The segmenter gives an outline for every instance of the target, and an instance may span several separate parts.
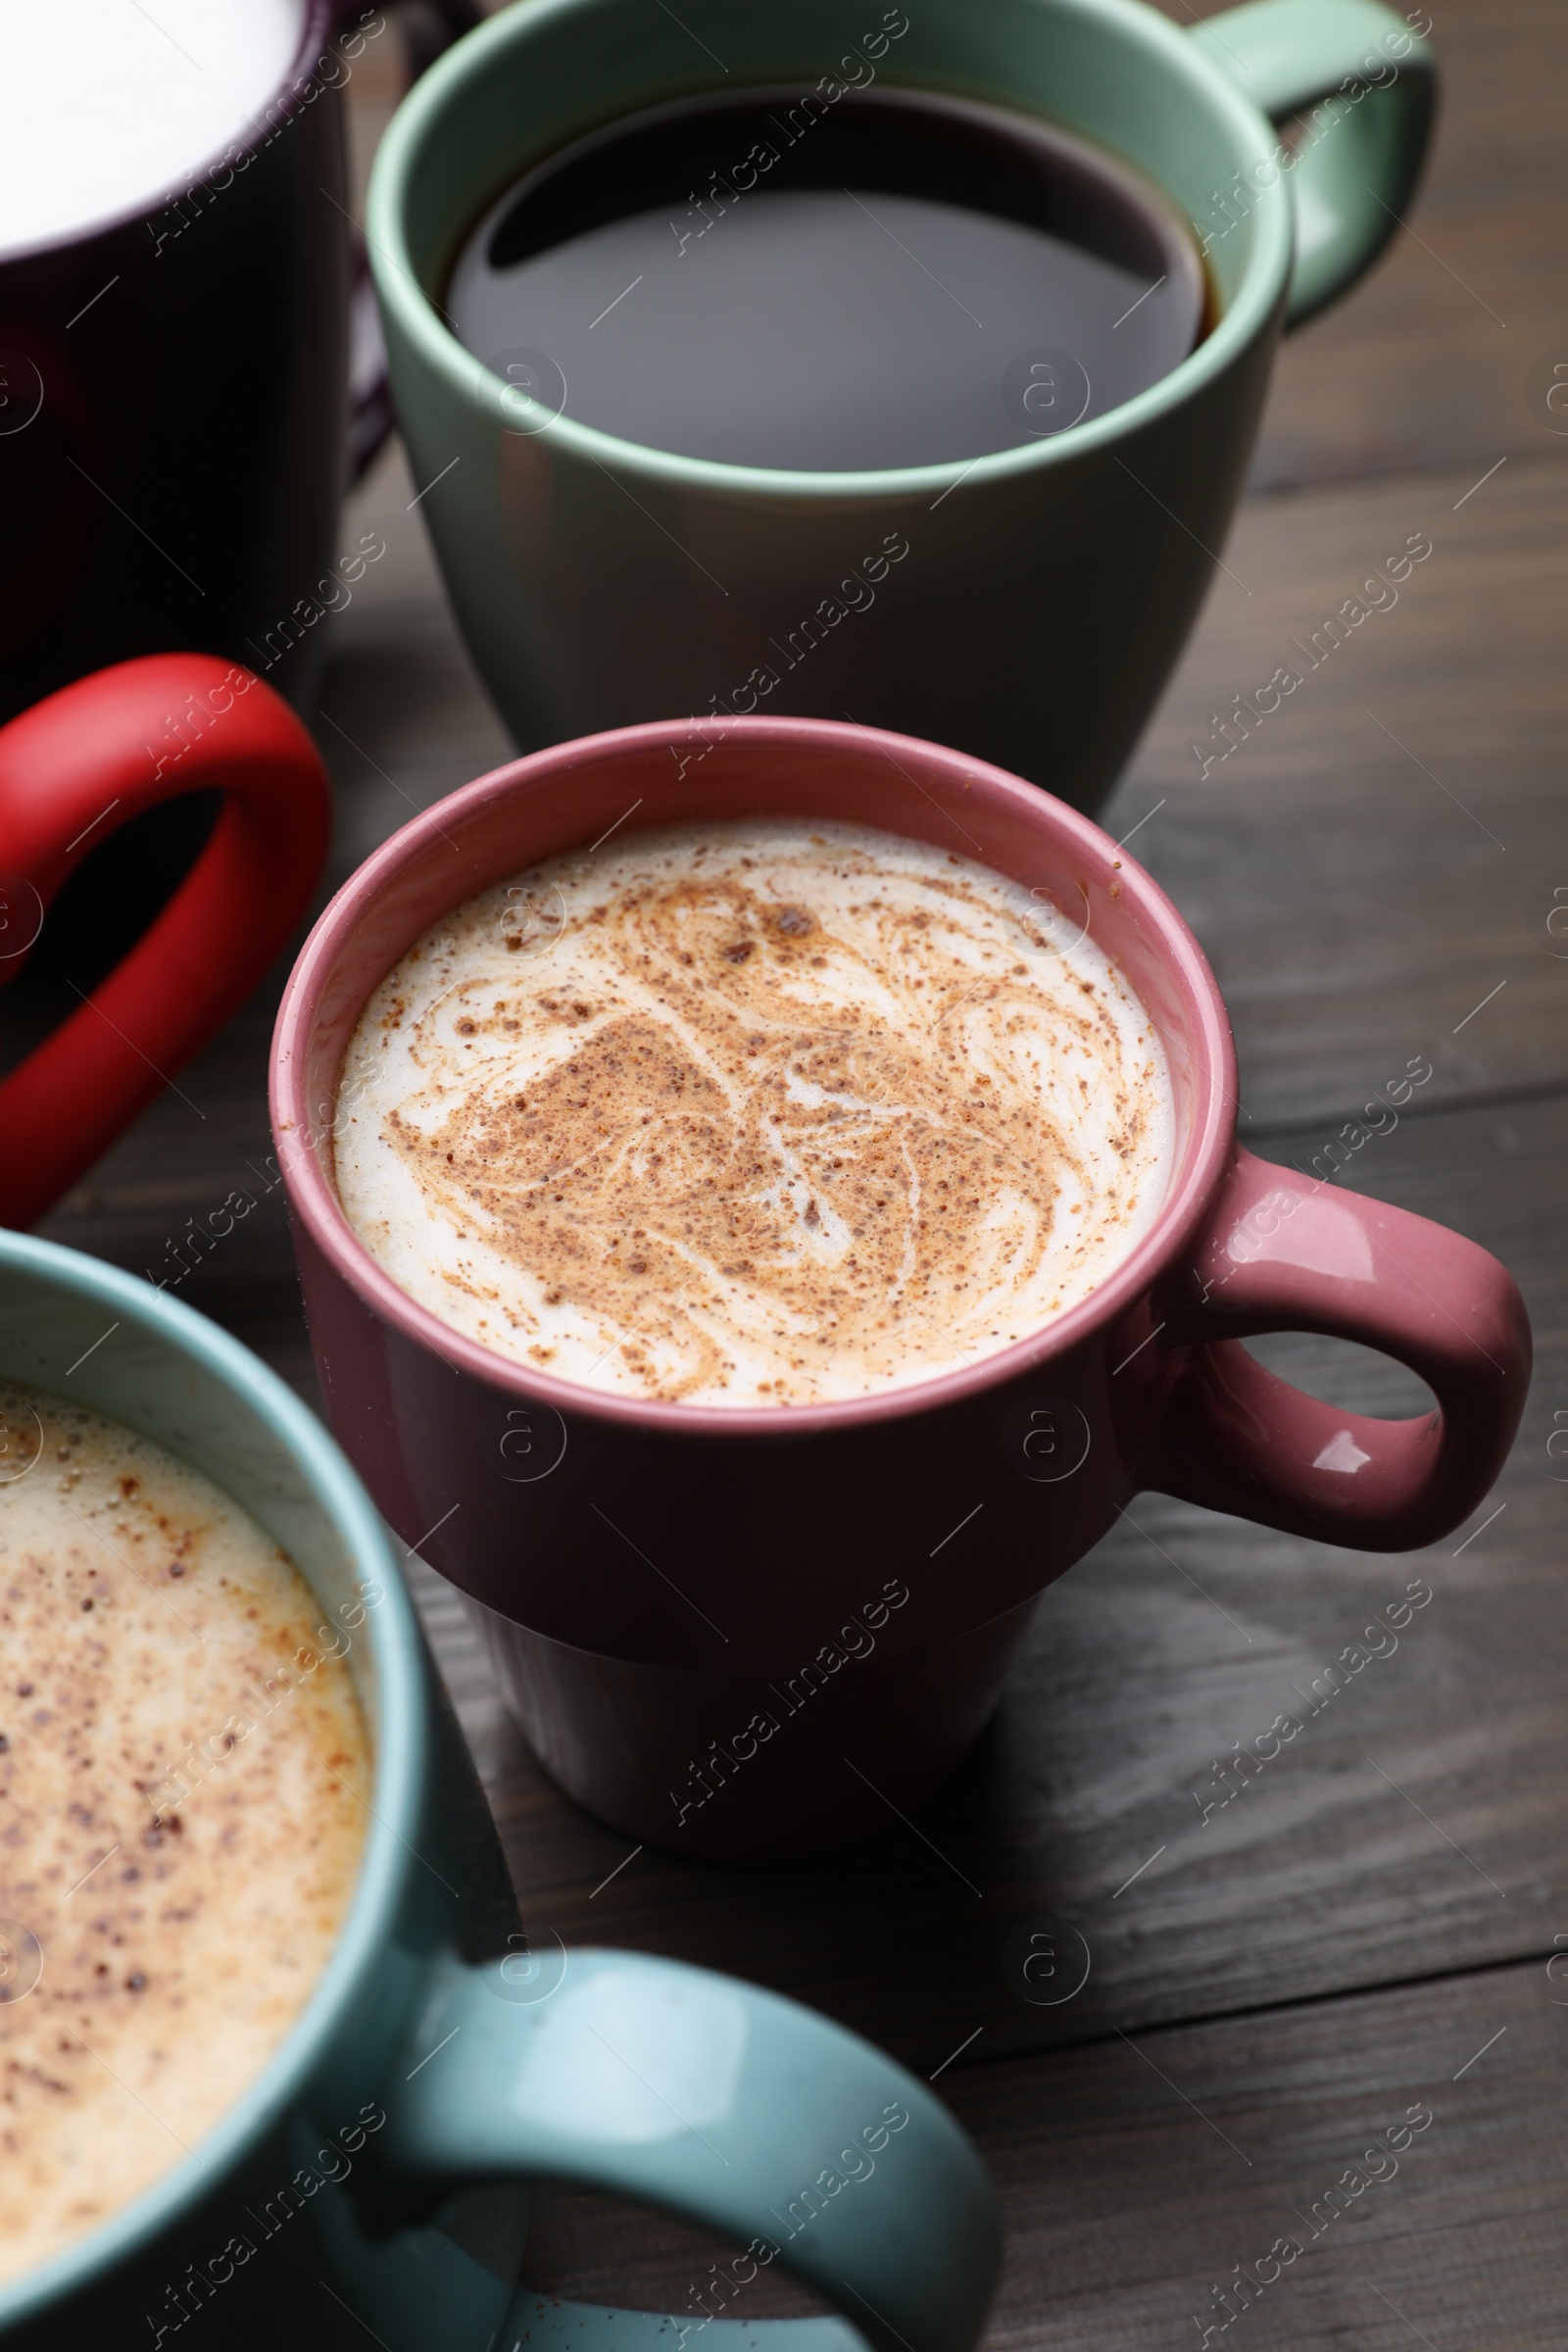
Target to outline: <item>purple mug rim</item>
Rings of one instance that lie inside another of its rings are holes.
[[[186,170],[156,203],[134,202],[71,230],[0,248],[0,268],[84,246],[152,219],[200,184],[227,157],[254,156],[282,122],[304,109],[305,89],[337,31],[341,0],[303,0],[301,36],[289,64],[266,99],[261,118],[251,118],[251,135],[243,140],[232,140]],[[267,122],[266,111],[276,106],[280,92],[288,92],[275,122]]]
[[[913,755],[970,797],[1008,808],[1096,864],[1113,865],[1127,911],[1148,918],[1193,1015],[1189,1050],[1195,1107],[1184,1162],[1152,1224],[1090,1296],[1030,1336],[956,1371],[866,1396],[799,1406],[715,1406],[596,1393],[583,1385],[521,1365],[459,1334],[392,1281],[351,1228],[315,1149],[308,1097],[310,1055],[318,1000],[364,912],[408,864],[471,813],[606,760],[696,739],[695,720],[652,721],[573,739],[505,763],[433,804],[382,843],[335,893],[300,950],[280,1002],[270,1056],[270,1102],[273,1137],[289,1205],[326,1260],[369,1311],[408,1340],[485,1385],[566,1414],[685,1438],[779,1441],[909,1417],[959,1403],[1051,1366],[1136,1306],[1193,1242],[1235,1145],[1236,1059],[1229,1019],[1217,982],[1194,934],[1162,888],[1097,824],[1054,796],[995,766],[919,739],[833,720],[754,715],[728,719],[725,741],[781,749]]]

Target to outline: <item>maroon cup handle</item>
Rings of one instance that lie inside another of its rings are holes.
[[[1164,1308],[1163,1343],[1179,1359],[1140,1479],[1143,1485],[1268,1526],[1342,1545],[1379,1551],[1418,1548],[1453,1531],[1483,1499],[1502,1466],[1521,1420],[1532,1361],[1531,1332],[1520,1293],[1502,1265],[1476,1245],[1422,1217],[1258,1159],[1238,1147],[1209,1231]],[[1439,1409],[1403,1421],[1364,1417],[1323,1403],[1267,1371],[1239,1343],[1244,1337],[1290,1329],[1360,1342],[1402,1361],[1432,1389]]]

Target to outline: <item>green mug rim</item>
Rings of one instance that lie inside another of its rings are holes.
[[[529,438],[553,439],[564,454],[663,485],[763,500],[852,504],[949,491],[961,479],[972,484],[1002,483],[1104,448],[1177,411],[1251,347],[1285,299],[1295,249],[1293,200],[1282,174],[1271,185],[1254,187],[1249,219],[1253,238],[1235,296],[1196,350],[1152,385],[1099,417],[1039,442],[963,461],[881,470],[826,472],[742,466],[663,452],[560,416]],[[368,244],[378,299],[422,358],[458,399],[489,416],[507,387],[447,328],[413,266],[402,222],[409,180],[420,150],[473,82],[487,77],[497,58],[555,19],[595,10],[604,0],[530,0],[492,17],[450,48],[406,95],[386,130],[372,170],[368,200]],[[1237,155],[1267,159],[1273,149],[1272,126],[1249,97],[1189,35],[1139,0],[1028,0],[1041,10],[1109,24],[1207,101],[1235,133]],[[476,195],[475,211],[497,191]],[[932,87],[905,80],[888,86]]]
[[[366,1618],[376,1691],[372,1813],[351,1902],[334,1948],[305,2006],[257,2077],[198,2142],[196,2150],[63,2251],[0,2286],[0,2332],[95,2282],[204,2200],[295,2101],[340,2029],[346,2009],[381,1956],[410,1861],[393,1823],[413,1827],[428,1766],[428,1728],[418,1624],[380,1521],[355,1472],[322,1425],[260,1358],[207,1317],[119,1268],[37,1237],[0,1230],[0,1283],[13,1271],[94,1299],[112,1315],[174,1350],[240,1400],[287,1451],[322,1511],[337,1528],[358,1573],[372,1573],[386,1596]]]

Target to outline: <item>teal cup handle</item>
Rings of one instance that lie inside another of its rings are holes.
[[[626,1951],[523,1952],[474,1969],[453,1960],[436,1970],[412,2041],[394,2064],[379,2157],[387,2170],[453,2181],[547,2176],[666,2208],[739,2249],[705,2304],[679,2316],[648,2315],[648,2330],[675,2352],[732,2306],[754,2347],[758,2328],[798,2352],[848,2352],[849,2339],[836,2322],[759,2323],[747,2313],[747,2286],[776,2260],[832,2304],[878,2352],[968,2352],[980,2333],[999,2269],[999,2228],[993,2194],[975,2151],[937,2099],[877,2049],[795,2003],[724,1976]],[[577,2342],[584,2306],[558,2306],[553,2328]]]
[[[342,1653],[372,1734],[376,1774],[359,1881],[335,1949],[307,2004],[265,2067],[189,2153],[50,2260],[0,2281],[0,2342],[7,2352],[58,2352],[137,2342],[169,2352],[274,2352],[278,2342],[374,2343],[398,2352],[971,2352],[999,2271],[999,2218],[980,2159],[937,2099],[885,2054],[797,2004],[728,1978],[638,1953],[564,1948],[558,1937],[523,1931],[497,1834],[380,1520],[327,1433],[275,1376],[228,1336],[151,1283],[33,1237],[0,1230],[0,1380],[30,1383],[120,1419],[212,1478],[287,1551],[347,1642]],[[529,2183],[546,2177],[590,2185],[676,2213],[718,2236],[725,2252],[688,2310],[653,2314],[567,2302],[526,2286]],[[766,2320],[757,2277],[777,2261],[844,2318]],[[38,1920],[46,1973],[56,1914]]]
[[[1294,149],[1281,144],[1254,172],[1259,188],[1287,176],[1293,197],[1297,251],[1286,312],[1287,329],[1303,323],[1345,293],[1370,269],[1396,226],[1420,174],[1436,105],[1436,72],[1431,52],[1410,22],[1373,0],[1252,0],[1192,28],[1189,36],[1217,69],[1229,73],[1251,102],[1276,123],[1312,111],[1308,128]],[[1217,224],[1205,231],[1205,250],[1226,227]],[[1221,198],[1220,221],[1230,209]]]

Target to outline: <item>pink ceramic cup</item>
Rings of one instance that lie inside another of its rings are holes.
[[[392,1526],[476,1605],[512,1709],[548,1771],[583,1805],[636,1838],[714,1858],[760,1858],[838,1843],[884,1825],[938,1784],[986,1721],[1038,1598],[1148,1487],[1326,1543],[1385,1551],[1420,1546],[1451,1531],[1488,1493],[1517,1430],[1529,1379],[1530,1333],[1519,1292],[1494,1257],[1444,1228],[1254,1158],[1235,1141],[1235,1056],[1223,1001],[1197,943],[1163,893],[1090,821],[1027,783],[934,745],[826,721],[759,718],[643,725],[538,752],[466,787],[406,826],[364,864],[319,919],[293,971],[274,1035],[271,1107],[316,1355],[332,1428]],[[334,1196],[330,1140],[339,1061],[367,998],[425,927],[485,887],[549,855],[592,842],[634,810],[638,824],[788,814],[861,822],[971,856],[1048,895],[1114,957],[1159,1027],[1175,1081],[1179,1146],[1160,1217],[1095,1293],[1028,1341],[921,1386],[814,1407],[728,1409],[633,1400],[520,1368],[456,1334],[393,1285],[355,1238]],[[1401,1359],[1431,1387],[1438,1409],[1398,1422],[1345,1414],[1275,1378],[1237,1343],[1283,1328],[1354,1339]]]

